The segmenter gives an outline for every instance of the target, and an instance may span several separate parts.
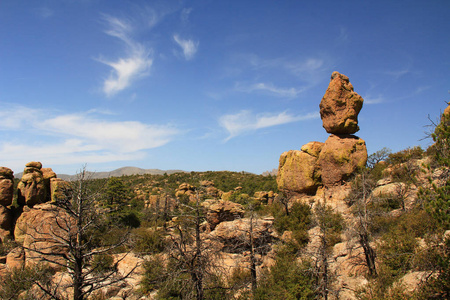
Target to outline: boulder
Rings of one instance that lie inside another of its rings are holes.
[[[363,105],[363,98],[355,92],[352,85],[349,81],[348,77],[337,72],[333,72],[331,78],[328,88],[320,104],[320,114],[323,122],[323,126],[329,134],[351,134],[356,133],[359,129],[357,117]]]
[[[13,217],[12,219],[11,211],[7,208],[1,205],[0,206],[0,243],[6,239],[10,238],[11,236],[11,232],[13,225]]]
[[[181,183],[175,193],[175,196],[179,199],[183,197],[188,197],[189,199],[189,201],[194,201],[195,199],[196,192],[195,187],[187,183]]]
[[[203,187],[214,187],[214,182],[212,181],[206,180],[202,180],[204,181],[200,181],[200,185]]]
[[[18,199],[17,197],[18,204],[23,206],[26,205],[31,207],[37,204],[45,202],[46,198],[46,193],[47,191],[42,170],[42,164],[39,162],[30,162],[27,163],[22,177],[19,183],[17,188],[18,192]]]
[[[148,200],[145,200],[145,208],[147,208],[155,210],[161,212],[167,212],[172,211],[176,208],[177,204],[176,199],[175,199],[164,194],[162,195],[150,195],[148,196]]]
[[[21,247],[16,247],[9,252],[6,257],[6,264],[8,269],[10,270],[23,268],[23,267],[25,263],[25,253],[23,248]]]
[[[33,161],[28,163],[25,165],[25,167],[29,167],[39,169],[39,171],[42,167],[42,163],[41,162],[37,162]]]
[[[293,150],[285,152],[280,156],[279,165],[277,176],[277,183],[280,190],[286,190],[301,193],[314,193],[321,182],[320,181],[321,174],[317,164],[318,157],[324,144],[319,142],[310,142],[302,147],[301,150]]]
[[[253,222],[252,231],[254,242],[254,247],[258,248],[258,252],[262,252],[267,253],[271,248],[271,244],[273,240],[278,238],[273,228],[273,220],[242,218],[244,219],[238,219],[231,221],[226,221],[222,222],[210,233],[210,237],[217,240],[222,243],[223,246],[222,251],[230,253],[241,253],[250,249],[250,243],[249,238],[251,221]]]
[[[322,183],[326,186],[332,186],[348,179],[357,169],[365,166],[367,161],[367,151],[365,141],[353,135],[331,135],[325,143],[319,156],[318,162],[321,172]]]
[[[202,203],[202,206],[206,208],[206,213],[207,217],[206,218],[210,229],[213,230],[216,226],[222,222],[227,221],[231,221],[244,216],[245,211],[242,205],[240,204],[229,201],[217,200],[219,201],[211,200],[207,200]]]
[[[0,167],[0,205],[7,206],[8,206],[12,204],[14,189],[14,179],[13,172],[11,169],[4,167]]]
[[[276,194],[272,191],[266,192],[268,191],[258,191],[254,193],[254,199],[263,204],[271,205],[273,203],[274,199],[276,196]]]
[[[14,234],[16,242],[22,244],[25,249],[25,263],[27,266],[37,264],[47,260],[55,263],[49,263],[50,267],[57,269],[61,266],[57,264],[64,264],[65,260],[61,256],[68,253],[68,248],[61,241],[69,238],[69,233],[73,233],[75,229],[75,220],[68,215],[65,211],[49,203],[35,205],[33,208],[25,207],[23,212],[17,220]]]

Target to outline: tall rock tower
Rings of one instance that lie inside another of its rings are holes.
[[[358,115],[363,105],[363,98],[355,92],[347,76],[333,71],[330,83],[320,104],[320,113],[325,130],[331,134],[325,143],[317,142],[310,142],[301,147],[301,150],[291,150],[283,153],[280,158],[277,181],[280,190],[292,193],[314,194],[319,186],[329,187],[342,184],[346,180],[359,168],[364,167],[367,161],[367,149],[364,141],[353,134],[359,131],[358,120]]]

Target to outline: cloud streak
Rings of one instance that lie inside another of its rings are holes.
[[[297,97],[300,93],[304,91],[303,89],[291,88],[283,88],[277,87],[270,83],[256,83],[249,86],[244,86],[241,84],[236,84],[236,90],[250,93],[255,91],[259,91],[266,92],[275,96],[293,98]]]
[[[174,41],[180,46],[183,52],[183,54],[186,60],[191,60],[195,55],[198,49],[199,42],[194,42],[193,40],[187,39],[188,40],[183,39],[176,34],[173,37]]]
[[[17,142],[0,142],[0,155],[4,164],[9,167],[10,165],[15,166],[20,160],[20,166],[24,165],[23,159],[34,160],[41,160],[47,164],[63,164],[120,161],[139,159],[145,156],[145,150],[163,146],[171,141],[180,131],[170,124],[162,125],[147,124],[135,121],[113,121],[105,119],[105,115],[99,115],[91,112],[85,113],[62,114],[56,115],[51,112],[18,106],[12,106],[3,110],[13,115],[21,115],[21,113],[26,112],[23,119],[11,119],[7,122],[2,122],[1,130],[7,130],[19,138]]]
[[[131,23],[125,20],[114,17],[105,14],[103,17],[108,27],[105,33],[122,41],[125,45],[127,49],[127,55],[114,61],[104,60],[106,59],[97,59],[102,63],[112,68],[111,72],[108,78],[105,79],[103,85],[103,92],[109,97],[114,95],[130,86],[137,79],[148,75],[154,60],[151,57],[152,50],[146,48],[141,44],[133,40],[131,36],[133,29]]]
[[[289,114],[285,111],[277,114],[264,113],[255,115],[250,110],[243,110],[237,113],[225,115],[219,118],[219,124],[228,132],[228,136],[225,141],[229,140],[240,135],[260,129],[289,123],[319,118],[319,113],[311,113],[304,115],[296,115]]]

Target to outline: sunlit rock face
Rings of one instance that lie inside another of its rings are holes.
[[[323,122],[323,126],[328,133],[333,134],[353,134],[359,131],[358,120],[358,115],[363,105],[363,98],[354,91],[353,86],[349,81],[348,77],[337,72],[333,72],[331,78],[329,85],[324,95],[320,104],[320,114]]]
[[[8,206],[12,204],[14,188],[14,179],[13,172],[11,169],[4,167],[0,167],[0,205],[7,206]]]
[[[367,159],[367,151],[365,141],[353,135],[331,135],[324,144],[318,160],[318,164],[321,170],[321,179],[324,186],[330,186],[341,182],[347,179],[356,171],[366,165]]]
[[[46,193],[46,188],[43,175],[42,168],[42,164],[39,162],[30,162],[27,163],[22,176],[21,180],[18,185],[18,198],[17,200],[19,204],[23,206],[26,205],[30,207],[45,201]]]
[[[291,191],[299,193],[313,193],[320,184],[320,171],[318,168],[317,161],[321,150],[323,146],[323,143],[317,142],[311,142],[301,147],[301,150],[292,150],[285,152],[280,156],[278,173],[277,174],[277,183],[280,190],[287,191]]]

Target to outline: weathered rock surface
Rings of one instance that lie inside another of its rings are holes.
[[[195,200],[196,190],[195,192],[195,187],[187,183],[181,183],[175,193],[175,196],[179,199],[183,197],[188,197],[190,202]]]
[[[321,173],[317,163],[319,154],[324,144],[319,142],[310,142],[302,147],[301,150],[293,150],[285,152],[280,156],[278,173],[277,176],[277,182],[279,189],[302,193],[313,193],[321,183],[320,180]]]
[[[65,263],[65,260],[57,255],[66,254],[69,250],[56,238],[59,236],[67,239],[70,231],[75,227],[75,221],[65,212],[61,209],[49,203],[35,205],[33,208],[25,207],[23,212],[16,222],[16,226],[14,232],[16,242],[22,244],[25,249],[25,257],[26,265],[30,265],[40,263],[46,259],[63,264]],[[59,268],[57,263],[51,263],[50,266],[54,268]]]
[[[352,85],[349,81],[349,77],[334,71],[331,76],[331,80],[326,92],[320,104],[320,114],[323,122],[323,126],[329,134],[351,134],[356,133],[359,129],[357,117],[363,105],[363,98],[355,92]]]
[[[23,248],[21,247],[16,247],[8,253],[6,259],[6,263],[8,270],[18,269],[22,268],[25,264],[25,253]]]
[[[273,203],[274,199],[277,195],[277,194],[272,191],[266,192],[268,191],[258,191],[254,193],[254,199],[266,205],[270,205]]]
[[[230,253],[241,253],[250,249],[250,243],[249,236],[250,232],[253,234],[254,243],[254,247],[259,248],[259,252],[267,253],[271,248],[271,244],[273,240],[278,239],[278,237],[273,228],[273,220],[257,219],[243,218],[230,221],[221,222],[210,234],[211,238],[220,241],[223,245],[222,251]],[[253,222],[252,231],[250,231],[251,228],[251,222]]]
[[[367,160],[367,151],[365,141],[353,135],[331,135],[325,143],[319,156],[318,163],[320,165],[322,182],[326,186],[330,186],[344,181],[359,168],[365,167]]]
[[[229,201],[217,200],[219,201],[211,200],[207,200],[202,203],[202,206],[206,208],[207,212],[207,216],[206,218],[210,229],[213,230],[219,224],[225,221],[230,221],[234,220],[238,218],[242,218],[245,212],[244,207],[240,204]]]
[[[45,201],[46,193],[46,188],[42,171],[41,172],[42,164],[39,162],[31,162],[26,164],[22,178],[17,187],[18,191],[18,196],[17,200],[20,205],[26,205],[31,207],[39,203],[43,203]]]
[[[7,206],[8,206],[12,204],[14,189],[14,179],[13,172],[11,169],[4,167],[0,167],[0,205]]]
[[[50,201],[55,202],[59,199],[63,199],[67,196],[67,192],[70,191],[71,185],[70,187],[70,183],[60,178],[50,178],[50,185],[49,183],[50,190],[49,195],[50,193]]]
[[[145,200],[145,206],[146,208],[150,208],[154,210],[162,212],[167,211],[165,212],[173,211],[177,205],[176,201],[177,200],[173,198],[163,194],[164,195],[149,195],[147,200]]]
[[[41,168],[41,171],[43,175],[43,177],[46,193],[45,192],[46,199],[44,199],[44,202],[47,202],[52,200],[51,189],[51,179],[57,178],[57,176],[55,172],[50,168]]]
[[[11,215],[11,213],[9,209],[1,205],[0,206],[0,243],[6,239],[11,237],[11,232],[13,224],[13,219]]]

